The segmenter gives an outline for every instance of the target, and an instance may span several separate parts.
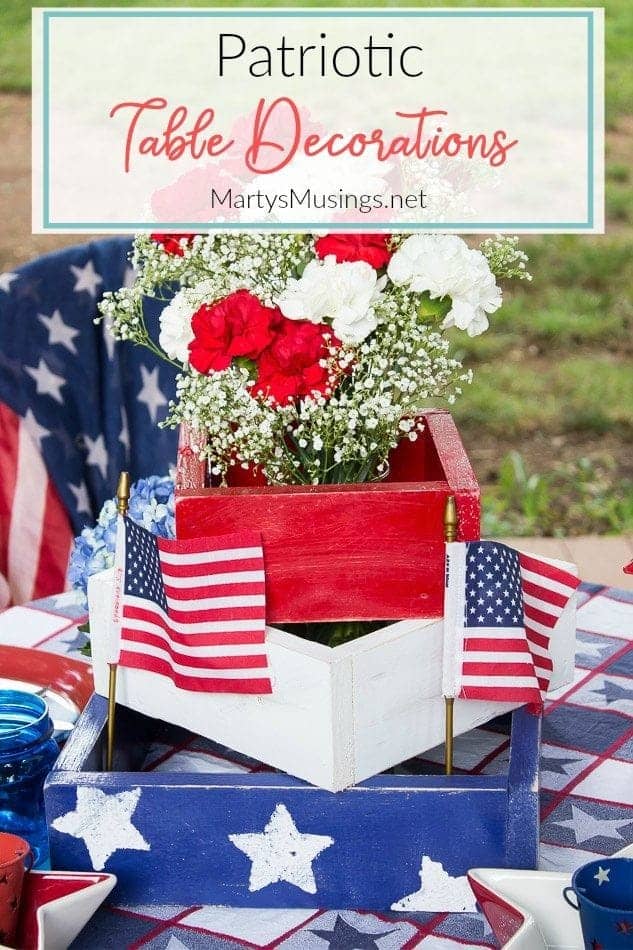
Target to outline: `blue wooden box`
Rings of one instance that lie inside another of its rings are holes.
[[[102,772],[107,702],[96,694],[90,701],[45,786],[45,797],[53,868],[78,870],[105,869],[118,875],[117,900],[136,903],[219,904],[249,907],[299,907],[428,910],[474,910],[461,876],[472,866],[536,868],[538,841],[538,760],[540,718],[522,709],[513,713],[509,773],[504,776],[382,775],[335,794],[280,773],[193,774],[139,771],[146,749],[163,724],[121,707],[117,711],[118,744],[114,772]]]

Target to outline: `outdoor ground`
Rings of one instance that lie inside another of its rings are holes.
[[[511,287],[489,333],[473,341],[456,338],[456,343],[475,372],[475,381],[453,410],[485,494],[487,534],[566,536],[605,534],[628,534],[610,554],[592,554],[591,558],[633,556],[633,318],[633,72],[629,67],[633,42],[633,1],[607,0],[607,235],[597,237],[551,236],[522,241],[530,256],[534,283]],[[0,271],[77,239],[30,235],[30,190],[29,5],[19,0],[5,0],[0,11],[0,91],[0,185],[2,197]],[[485,5],[521,5],[489,1]],[[584,6],[589,3],[575,2],[560,5]]]

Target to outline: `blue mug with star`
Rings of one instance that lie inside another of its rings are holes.
[[[612,858],[605,857],[588,863],[576,870],[572,878],[571,886],[564,888],[563,895],[568,904],[579,911],[585,950],[612,950],[619,947],[633,947],[633,858],[616,857]]]

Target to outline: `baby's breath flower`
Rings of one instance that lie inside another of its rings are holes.
[[[405,274],[407,235],[393,235],[390,245],[401,261],[390,275],[379,277],[372,267],[317,262],[313,235],[256,233],[199,235],[179,245],[182,253],[169,253],[147,234],[136,237],[130,260],[137,273],[133,285],[103,296],[100,315],[115,338],[145,345],[177,366],[176,396],[162,425],[187,424],[207,434],[205,454],[212,477],[223,480],[234,470],[258,466],[270,483],[307,484],[360,481],[386,477],[389,470],[388,456],[403,438],[416,442],[424,426],[419,416],[429,400],[445,399],[451,405],[472,376],[452,354],[444,330],[452,322],[479,332],[487,326],[487,316],[473,326],[472,314],[463,314],[464,301],[488,314],[500,304],[494,278],[515,276],[528,281],[527,258],[512,237],[487,238],[479,255],[458,239],[413,242],[419,253]],[[234,360],[226,370],[203,375],[188,365],[188,346],[194,332],[188,321],[202,304],[210,305],[244,288],[269,309],[284,301],[279,319],[313,320],[324,324],[324,346],[319,364],[325,380],[321,389],[279,405],[272,396],[252,395],[258,370],[257,360]],[[146,297],[163,302],[160,340],[150,338],[143,311]],[[348,296],[332,292],[333,282],[307,280],[313,272],[320,277],[331,272]],[[451,263],[442,259],[442,248],[449,243],[454,252]],[[436,248],[432,261],[423,257],[426,243]],[[476,301],[471,300],[474,285],[481,291]]]
[[[517,236],[498,235],[485,239],[480,246],[480,250],[487,259],[491,270],[498,279],[507,279],[516,278],[523,280],[532,281],[532,275],[527,271],[528,255],[518,247],[519,238]]]

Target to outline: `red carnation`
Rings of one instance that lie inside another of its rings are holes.
[[[315,244],[316,253],[320,258],[324,258],[328,255],[334,255],[338,263],[347,262],[364,261],[376,269],[386,267],[393,253],[388,246],[391,234],[354,234],[342,233],[340,234],[329,234],[317,240]]]
[[[246,290],[239,290],[211,305],[202,305],[192,317],[194,340],[189,344],[190,362],[195,369],[204,374],[227,369],[235,356],[257,359],[273,339],[273,327],[282,316],[278,310],[265,307],[253,294]]]
[[[328,356],[328,346],[340,344],[329,327],[323,324],[316,325],[306,321],[295,321],[284,318],[278,326],[273,342],[261,355],[258,361],[258,376],[252,390],[255,394],[273,398],[277,404],[284,404],[292,399],[318,392],[324,393],[330,384],[330,376],[328,368],[319,364]],[[327,333],[329,337],[327,342],[323,335]]]
[[[192,233],[172,234],[168,234],[152,233],[150,236],[152,240],[162,246],[166,253],[178,256],[184,256],[184,249],[179,242],[183,239],[187,239],[187,245],[191,244],[193,240],[197,235]]]

